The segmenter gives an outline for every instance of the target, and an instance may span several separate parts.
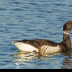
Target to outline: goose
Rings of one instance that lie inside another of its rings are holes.
[[[72,28],[72,21],[69,21],[65,23],[63,27],[63,38],[62,42],[58,43],[48,40],[44,39],[40,39],[28,40],[25,39],[21,40],[13,40],[12,43],[21,51],[35,52],[38,52],[39,54],[50,53],[59,53],[69,50],[71,47],[70,32]]]

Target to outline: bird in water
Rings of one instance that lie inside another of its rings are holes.
[[[62,42],[58,43],[48,40],[42,39],[28,40],[23,39],[25,40],[15,40],[11,42],[21,51],[35,52],[38,52],[39,54],[50,53],[59,53],[69,50],[71,47],[70,32],[72,28],[72,21],[69,21],[65,23],[63,27],[63,38]]]

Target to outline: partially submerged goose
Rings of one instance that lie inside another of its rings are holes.
[[[53,42],[53,41],[42,39],[28,40],[16,40],[11,42],[21,51],[26,51],[33,52],[33,51],[41,53],[39,54],[48,53],[58,53],[66,51],[71,48],[71,44],[70,35],[70,31],[72,28],[72,21],[68,21],[68,23],[67,21],[63,27],[63,38],[62,42],[58,43]]]

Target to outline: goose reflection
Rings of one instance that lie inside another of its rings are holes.
[[[33,53],[21,51],[19,51],[15,54],[12,55],[14,56],[13,61],[15,62],[16,66],[16,68],[19,68],[20,64],[22,64],[28,67],[29,66],[33,65],[32,64],[28,62],[32,61],[32,59],[38,58],[36,53],[33,52]]]
[[[60,68],[65,69],[72,69],[72,49],[71,49],[64,54],[65,55],[67,56],[67,58],[65,58],[62,64],[63,64],[63,67]]]
[[[35,52],[31,52],[30,54],[30,52],[26,52],[18,51],[17,53],[12,56],[14,56],[13,61],[15,62],[16,68],[20,68],[22,66],[25,68],[28,68],[33,69],[31,68],[39,69],[42,68],[40,67],[45,68],[46,65],[46,67],[49,66],[50,62],[49,62],[46,60],[53,59],[55,58],[53,56],[57,54],[58,53],[54,54],[45,54],[42,56]],[[24,67],[24,66],[25,66],[26,67]]]
[[[13,60],[16,64],[18,68],[20,64],[23,64],[25,67],[25,65],[30,68],[30,66],[35,67],[37,65],[38,66],[39,64],[39,67],[43,65],[44,66],[51,66],[48,64],[52,64],[52,66],[55,66],[53,67],[58,68],[58,66],[62,65],[62,67],[59,67],[59,68],[64,69],[68,69],[72,68],[72,52],[71,54],[72,50],[72,49],[62,54],[58,53],[59,54],[55,53],[57,54],[53,53],[55,54],[46,54],[42,55],[42,56],[35,52],[30,52],[32,53],[28,52],[25,52],[19,51],[15,54],[12,56],[14,56]],[[64,59],[63,56],[66,56]],[[63,57],[58,57],[61,56]],[[61,58],[62,58],[62,59],[61,60]],[[44,65],[44,63],[45,63],[45,64]]]
[[[15,54],[13,54],[15,58],[12,60],[17,61],[29,61],[35,58],[37,58],[36,54],[37,56],[37,54],[33,52],[33,53],[21,51],[19,51]]]
[[[53,56],[56,55],[57,53],[56,54],[55,53],[54,54],[44,54],[44,55],[39,55],[39,53],[36,53],[36,52],[24,52],[24,51],[18,51],[16,54],[13,54],[14,58],[13,58],[13,61],[29,61],[34,59],[54,59],[54,57]],[[59,54],[59,53],[58,54]]]

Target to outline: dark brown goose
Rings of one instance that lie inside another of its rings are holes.
[[[31,52],[35,51],[41,53],[39,54],[50,53],[58,53],[66,51],[71,48],[71,44],[70,35],[70,31],[72,28],[72,21],[68,21],[68,23],[67,21],[63,27],[63,38],[62,42],[58,43],[53,42],[53,41],[42,39],[28,40],[15,40],[11,42],[21,51],[27,51]]]

